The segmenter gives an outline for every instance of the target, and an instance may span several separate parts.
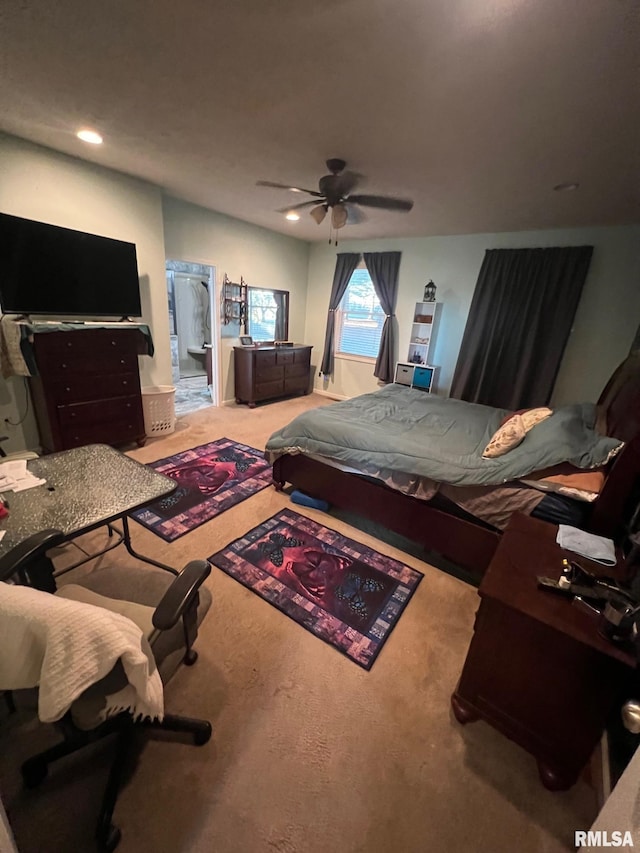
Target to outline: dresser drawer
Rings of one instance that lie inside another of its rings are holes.
[[[282,365],[290,365],[294,363],[295,359],[295,353],[292,351],[280,351],[276,353],[277,364]]]
[[[263,351],[257,350],[252,353],[255,360],[254,364],[257,371],[263,370],[264,368],[275,367],[277,363],[277,353],[274,351],[269,351],[265,350]]]
[[[137,395],[123,397],[57,406],[58,419],[61,425],[73,429],[80,426],[128,420],[140,421],[142,414],[140,399]]]
[[[81,355],[94,356],[112,353],[135,355],[138,350],[138,340],[136,335],[131,333],[135,330],[114,331],[107,329],[85,329],[71,332],[48,332],[34,335],[34,347],[37,361],[38,357],[49,358],[53,356],[66,354],[75,358]]]
[[[51,377],[94,376],[101,376],[105,374],[128,372],[133,373],[137,371],[138,365],[137,356],[133,355],[116,353],[100,354],[92,354],[79,358],[63,352],[54,354],[47,358],[46,362],[40,361],[39,366],[40,374],[45,378]]]
[[[286,394],[303,392],[307,392],[309,381],[308,376],[301,375],[292,377],[286,376],[284,384],[284,393]]]
[[[140,382],[138,373],[123,373],[115,375],[89,376],[73,376],[66,381],[60,380],[51,383],[50,392],[56,405],[68,403],[81,402],[118,397],[140,394]]]
[[[299,364],[291,364],[286,367],[285,372],[285,380],[296,377],[304,377],[306,380],[309,376],[310,367],[308,363],[303,363]]]
[[[280,396],[284,395],[284,383],[282,379],[275,381],[255,383],[254,398],[257,400]]]
[[[119,444],[133,441],[144,435],[144,426],[134,418],[112,422],[81,425],[75,428],[68,428],[64,431],[63,438],[64,450],[88,444],[98,443]]]
[[[280,366],[266,366],[259,365],[256,370],[256,382],[259,383],[274,381],[278,381],[282,382],[284,378],[284,367]]]

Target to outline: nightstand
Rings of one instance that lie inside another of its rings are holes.
[[[589,570],[614,577],[616,571],[562,550],[555,542],[557,526],[516,513],[507,527],[478,591],[481,599],[471,642],[460,680],[451,700],[456,719],[464,724],[481,718],[535,756],[543,784],[552,791],[570,788],[577,780],[603,733],[609,713],[624,701],[636,666],[635,656],[603,638],[598,631],[598,615],[562,595],[538,588],[537,576],[560,577],[562,557],[576,559]]]

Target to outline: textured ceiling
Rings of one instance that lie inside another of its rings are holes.
[[[310,240],[327,240],[328,222],[319,226],[304,212],[299,223],[290,223],[274,210],[305,199],[296,193],[254,186],[259,178],[316,189],[326,158],[339,157],[363,176],[358,191],[414,198],[414,209],[408,214],[368,210],[366,221],[343,229],[343,238],[435,235],[626,223],[639,220],[639,3],[632,0],[230,0],[205,3],[194,0],[4,0],[0,9],[0,130],[156,183],[170,194],[265,227]],[[82,144],[73,134],[84,124],[97,128],[106,140],[100,148]],[[580,182],[575,192],[553,192],[554,184]]]

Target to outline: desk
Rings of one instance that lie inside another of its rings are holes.
[[[9,503],[9,515],[0,521],[0,530],[7,531],[0,543],[0,557],[32,534],[47,529],[58,529],[69,539],[106,525],[113,534],[112,522],[122,521],[122,531],[117,530],[118,539],[100,554],[123,543],[132,556],[177,574],[173,569],[135,552],[131,545],[127,514],[171,493],[177,487],[174,481],[107,445],[93,444],[49,455],[29,461],[27,467],[35,476],[46,479],[46,484],[20,492],[8,492],[3,495]],[[88,560],[100,555],[95,553]],[[66,571],[81,564],[77,563]]]

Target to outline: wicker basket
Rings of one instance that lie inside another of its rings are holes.
[[[145,432],[148,437],[170,434],[175,430],[175,386],[163,385],[161,386],[152,386],[141,389]]]

